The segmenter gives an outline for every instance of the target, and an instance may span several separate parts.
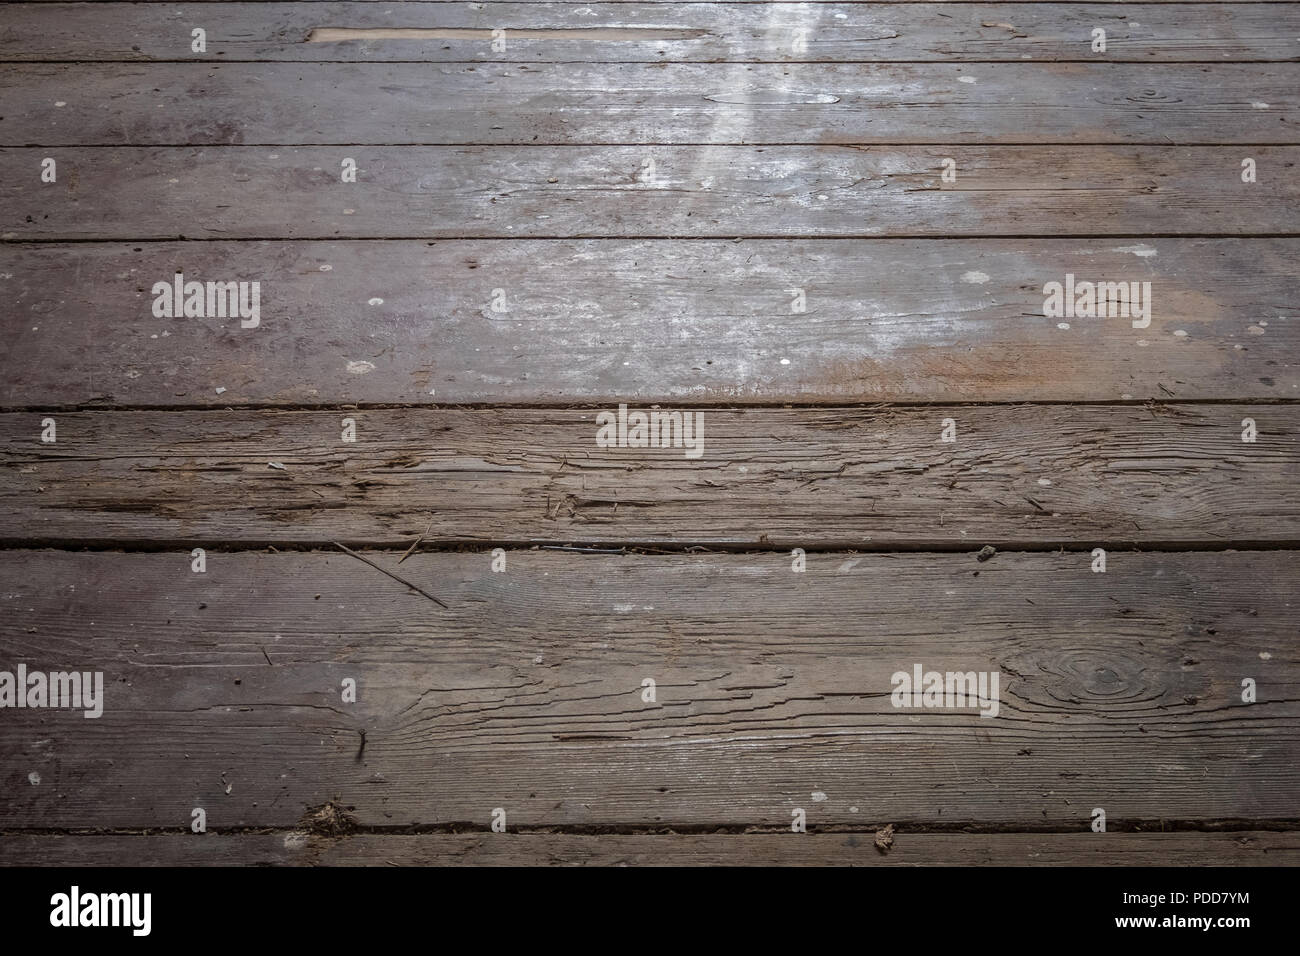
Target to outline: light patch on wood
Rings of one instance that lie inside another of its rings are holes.
[[[790,90],[765,90],[751,89],[705,95],[705,99],[716,102],[735,105],[810,105],[839,103],[840,97],[830,94],[794,91]]]
[[[1138,245],[1119,247],[1113,249],[1114,252],[1126,252],[1144,258],[1153,257],[1159,254],[1155,248],[1145,244],[1136,244]]]
[[[649,28],[637,27],[619,28],[594,27],[590,28],[506,28],[507,37],[513,39],[601,41],[656,41],[697,39],[709,36],[708,31],[667,28]],[[307,43],[329,43],[359,40],[447,40],[466,39],[490,41],[494,38],[490,29],[466,28],[313,28],[306,39]]]

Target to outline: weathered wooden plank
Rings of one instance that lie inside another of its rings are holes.
[[[716,3],[505,3],[459,4],[404,2],[384,3],[217,3],[183,11],[157,4],[123,3],[10,6],[0,38],[0,61],[144,61],[157,60],[272,61],[751,62],[1019,61],[1023,59],[1126,62],[1300,59],[1300,7],[1253,4],[1127,4],[1122,12],[1110,4],[825,3],[771,3],[747,7]],[[1092,52],[1092,30],[1106,30],[1106,51]],[[192,29],[206,30],[204,52],[192,50]]]
[[[89,412],[55,414],[57,444],[42,443],[44,413],[0,415],[0,543],[144,543],[166,540],[242,545],[330,543],[401,546],[426,528],[433,541],[495,543],[709,544],[735,546],[951,549],[1125,543],[1172,546],[1300,542],[1300,405],[1017,406],[779,409],[694,409],[687,414],[703,443],[692,450],[681,433],[668,437],[677,447],[599,447],[597,409],[393,409],[321,411]],[[1259,431],[1256,443],[1241,439],[1248,417]],[[345,418],[355,422],[356,442],[344,442]],[[940,440],[949,421],[957,440]]]
[[[793,808],[804,808],[811,826],[1023,826],[1088,832],[1092,809],[1104,807],[1110,829],[1157,828],[1161,821],[1292,820],[1300,777],[1300,653],[1292,636],[1297,552],[1111,554],[1106,574],[1091,573],[1088,554],[908,555],[811,554],[801,574],[786,555],[589,556],[545,551],[509,552],[499,573],[489,552],[413,554],[398,571],[447,599],[445,611],[347,554],[208,553],[205,573],[192,573],[189,552],[131,553],[0,552],[0,625],[7,669],[101,671],[105,687],[99,719],[70,710],[9,709],[0,728],[0,828],[188,827],[192,807],[205,807],[211,829],[297,825],[306,808],[334,801],[368,827],[488,825],[494,807],[506,808],[508,825],[789,826]],[[930,671],[999,671],[999,714],[893,708],[891,674],[918,664]],[[1241,703],[1243,678],[1257,681],[1257,703]],[[340,702],[343,679],[357,680],[357,702]],[[645,678],[657,681],[655,702],[643,699]],[[395,552],[372,557],[396,568]]]
[[[1287,304],[1300,300],[1298,240],[1158,240],[916,241],[712,241],[232,242],[58,245],[0,244],[0,404],[47,407],[100,400],[118,404],[342,403],[712,401],[719,403],[891,400],[950,401],[1293,398],[1300,393],[1300,328]],[[1046,319],[1043,286],[1069,274],[1091,281],[1151,281],[1151,327],[1135,330],[1130,319]],[[250,330],[231,318],[154,318],[154,283],[172,281],[178,269],[193,281],[261,281],[260,325]],[[506,313],[491,310],[495,289],[503,290]],[[794,313],[796,289],[804,289],[804,313]]]
[[[1300,835],[1293,831],[1224,832],[1017,834],[897,833],[887,854],[877,850],[870,832],[786,834],[664,834],[450,834],[321,836],[303,833],[118,836],[0,834],[0,863],[10,866],[459,866],[774,866],[1294,866],[1300,863]]]
[[[24,64],[0,73],[0,146],[122,145],[477,144],[813,144],[1214,143],[1295,144],[1300,123],[1300,64],[1121,64],[1109,63],[891,64],[865,70],[858,64],[638,64],[116,63],[112,64]]]
[[[809,4],[866,5],[877,6],[878,0],[807,0]],[[0,0],[0,6],[16,6],[30,4],[65,4],[69,0]],[[732,6],[743,7],[747,5],[766,6],[771,4],[771,0],[720,0]],[[943,4],[945,8],[962,4],[995,4],[1001,0],[956,0]],[[1296,2],[1296,0],[1236,0],[1243,4],[1267,4],[1282,5]],[[1189,5],[1189,0],[1147,0],[1148,3]],[[601,0],[602,3],[637,4],[645,5],[646,0]],[[564,0],[515,0],[522,4],[542,4],[564,2]],[[695,3],[699,0],[655,0],[657,4],[669,5],[681,3]],[[1042,4],[1058,4],[1062,0],[1023,0],[1027,5]],[[195,3],[227,5],[231,0],[194,0]],[[382,3],[386,6],[391,6],[392,0],[351,0],[357,3]],[[82,0],[89,5],[123,2],[121,0]],[[340,0],[298,0],[305,3],[334,4]],[[464,3],[466,0],[421,0],[427,3]],[[173,0],[136,0],[142,4],[165,4]],[[1098,4],[1104,5],[1121,3],[1125,0],[1093,0]],[[1190,0],[1194,2],[1217,5],[1216,0]],[[895,0],[899,3],[910,3],[914,0]],[[582,0],[568,0],[577,4]]]
[[[921,147],[864,149],[849,147],[519,147],[386,147],[357,149],[244,147],[188,148],[7,149],[0,152],[0,235],[21,240],[240,238],[811,237],[897,237],[1293,234],[1300,219],[1300,147]],[[1243,151],[1254,161],[1257,182],[1241,182]],[[57,161],[58,182],[41,184],[47,156]],[[341,181],[347,158],[355,169],[355,183]],[[948,163],[955,182],[942,179]]]

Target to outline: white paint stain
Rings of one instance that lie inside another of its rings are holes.
[[[1251,103],[1252,109],[1270,109],[1270,104],[1263,102],[1256,101]]]
[[[1071,326],[1066,322],[1057,323],[1057,328],[1061,330],[1069,330]]]
[[[1173,336],[1181,338],[1186,338],[1188,334],[1186,330],[1178,329],[1173,332]]]
[[[978,271],[967,271],[961,277],[961,281],[972,284],[984,284],[988,282],[990,278],[988,274]]]
[[[1115,252],[1128,252],[1140,257],[1153,257],[1158,254],[1157,250],[1150,246],[1144,244],[1132,245],[1134,246],[1118,247],[1111,250]]]
[[[372,306],[378,306],[384,304],[384,299],[377,297],[373,297],[368,300],[368,304]]]
[[[285,849],[292,850],[296,850],[305,846],[307,842],[307,835],[300,832],[292,832],[285,835],[283,839],[283,845]]]
[[[369,373],[377,367],[374,364],[367,361],[348,361],[346,367],[348,373],[357,375]]]
[[[328,264],[323,264],[319,266],[319,271],[324,272],[332,271],[332,265]]]
[[[1261,660],[1270,660],[1272,657],[1271,653],[1266,651],[1261,651],[1258,655]]]
[[[41,782],[41,778],[38,772],[32,771],[28,776],[29,783],[33,786],[38,786]]]
[[[811,794],[811,798],[813,802],[823,802],[827,800],[827,794],[821,791],[813,791]]]
[[[840,102],[840,98],[832,94],[780,89],[770,90],[749,88],[707,95],[703,99],[715,102],[734,105],[755,106],[827,105]]]
[[[1038,485],[1046,487],[1052,485],[1052,481],[1047,478],[1039,478],[1037,481]]]
[[[962,76],[958,78],[959,82],[973,84],[977,82],[973,76]]]

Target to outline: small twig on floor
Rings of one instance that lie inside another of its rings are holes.
[[[334,546],[380,571],[386,575],[403,584],[436,603],[445,609],[449,608],[444,602],[421,588],[342,544],[337,542],[331,542]]]
[[[425,532],[415,539],[407,550],[402,556],[397,563],[400,565],[416,548],[421,543],[431,530],[434,519],[431,517],[430,522]]]

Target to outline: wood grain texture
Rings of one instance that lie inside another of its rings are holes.
[[[704,455],[692,461],[684,448],[597,447],[596,409],[387,409],[340,411],[79,412],[57,414],[57,444],[41,443],[42,414],[13,412],[0,417],[0,543],[147,543],[165,540],[257,546],[267,543],[403,546],[428,526],[430,540],[447,542],[663,544],[845,548],[970,548],[1131,543],[1165,547],[1300,542],[1300,405],[1045,406],[703,410]],[[356,421],[357,442],[341,441],[344,417]],[[1240,438],[1246,417],[1256,421],[1257,443]],[[955,443],[939,440],[946,419],[958,428]]]
[[[116,866],[127,860],[138,866],[556,866],[1094,866],[1294,866],[1300,863],[1300,836],[1293,832],[1250,831],[1225,833],[989,834],[898,833],[888,854],[875,850],[871,832],[725,835],[667,834],[663,835],[483,834],[358,835],[336,838],[302,833],[117,836],[0,834],[0,864],[15,866]]]
[[[54,5],[65,5],[69,0],[0,0],[0,6],[19,6],[31,4]],[[862,5],[877,5],[878,0],[806,0],[811,5],[826,3],[845,6]],[[722,0],[730,6],[741,8],[748,6],[760,7],[770,5],[771,0]],[[521,4],[550,4],[565,2],[586,5],[585,0],[515,0]],[[1280,5],[1297,2],[1295,0],[1240,0],[1240,4],[1267,4]],[[947,5],[967,4],[995,4],[1001,0],[955,0]],[[644,5],[647,0],[601,0],[601,5],[611,3]],[[118,4],[123,0],[83,0],[87,5]],[[1149,3],[1189,5],[1188,0],[1148,0]],[[1058,4],[1062,0],[1024,0],[1025,5],[1048,4]],[[194,0],[197,4],[228,5],[230,0]],[[466,0],[421,0],[431,4],[460,4]],[[658,4],[697,3],[699,0],[654,0]],[[357,3],[381,3],[386,7],[391,6],[393,0],[351,0]],[[335,4],[341,0],[297,0],[304,3]],[[1098,5],[1120,4],[1125,0],[1093,0]],[[162,5],[173,0],[137,0],[142,4],[155,4]],[[899,4],[913,2],[913,0],[897,0]],[[930,0],[914,0],[919,3],[926,3]],[[1214,2],[1214,0],[1199,0],[1199,2]]]
[[[0,3],[0,670],[102,672],[105,709],[5,708],[0,723],[0,864],[533,865],[1295,865],[1300,862],[1300,647],[1293,637],[1300,550],[1300,240],[1296,169],[1300,100],[1300,3],[336,3]],[[600,447],[596,414],[620,405],[702,415],[704,449]],[[1151,324],[1045,314],[1044,283],[1150,282]],[[154,316],[154,283],[258,281],[261,319]],[[892,675],[913,670],[999,675],[998,701],[946,709],[895,706]],[[348,814],[347,835],[309,832],[311,811],[328,802]],[[899,827],[889,855],[872,845],[883,824]],[[496,807],[508,811],[509,834],[486,833]],[[1093,807],[1106,809],[1108,834],[1089,833]],[[810,835],[788,833],[794,810],[806,810]],[[1108,31],[1104,55],[1088,49],[1093,27]],[[338,181],[343,158],[357,161],[358,182]],[[193,27],[207,30],[207,52],[188,49]],[[213,833],[186,833],[196,806]]]
[[[1141,240],[744,241],[198,242],[53,245],[0,244],[0,403],[13,408],[101,402],[156,406],[278,403],[603,402],[1011,401],[1294,398],[1300,391],[1300,328],[1291,305],[1300,300],[1300,240]],[[1044,316],[1043,285],[1069,274],[1093,280],[1152,282],[1152,326],[1142,331],[1123,319],[1074,319],[1067,330]],[[261,325],[243,330],[235,319],[155,319],[151,288],[181,270],[189,279],[261,281]],[[491,311],[493,289],[504,289],[508,313]],[[795,288],[805,289],[805,313],[791,314]]]
[[[104,715],[90,720],[71,710],[7,710],[0,736],[0,828],[188,827],[191,807],[206,807],[209,828],[295,827],[306,809],[334,800],[366,827],[487,826],[493,808],[506,807],[510,826],[789,826],[792,808],[805,808],[811,827],[895,824],[917,828],[980,825],[1087,832],[1093,807],[1105,807],[1110,829],[1159,828],[1161,820],[1293,820],[1300,773],[1300,658],[1291,635],[1297,552],[1112,554],[1105,574],[1090,573],[1088,554],[910,555],[810,554],[805,573],[792,573],[789,555],[596,556],[544,551],[510,552],[500,573],[487,552],[413,554],[399,571],[448,599],[445,611],[346,554],[209,553],[206,573],[191,573],[188,551],[157,554],[0,552],[0,625],[7,669],[103,671]],[[1000,714],[892,708],[890,675],[918,663],[935,670],[999,670]],[[357,680],[357,703],[340,703],[341,681]],[[1246,676],[1258,682],[1258,703],[1239,701]],[[640,696],[647,676],[658,682],[654,704]],[[397,552],[373,557],[396,567]]]
[[[1126,4],[1123,10],[1105,3],[1040,5],[1032,3],[940,4],[769,3],[748,7],[717,3],[498,3],[466,4],[402,2],[384,3],[214,3],[184,11],[149,3],[17,4],[7,9],[0,44],[0,61],[142,61],[159,60],[266,61],[374,61],[669,62],[825,61],[832,62],[935,61],[1105,60],[1111,62],[1221,61],[1225,58],[1261,61],[1300,59],[1300,7],[1253,4]],[[1091,52],[1092,29],[1107,30],[1106,53]],[[206,52],[191,50],[191,29],[206,30]],[[493,29],[505,29],[505,51],[493,52]]]
[[[451,64],[293,63],[23,64],[0,73],[0,146],[137,145],[469,144],[927,144],[962,145],[1033,143],[1300,144],[1300,64],[1022,64],[887,64],[867,70],[856,64]]]
[[[908,147],[496,147],[383,147],[345,150],[357,168],[356,183],[340,182],[345,151],[334,148],[129,148],[0,150],[0,236],[20,240],[222,238],[626,238],[853,237],[1287,235],[1300,223],[1300,147]],[[39,185],[43,160],[53,151],[61,180]],[[1243,152],[1255,161],[1258,182],[1241,182]],[[955,183],[941,180],[947,161],[955,163]]]

